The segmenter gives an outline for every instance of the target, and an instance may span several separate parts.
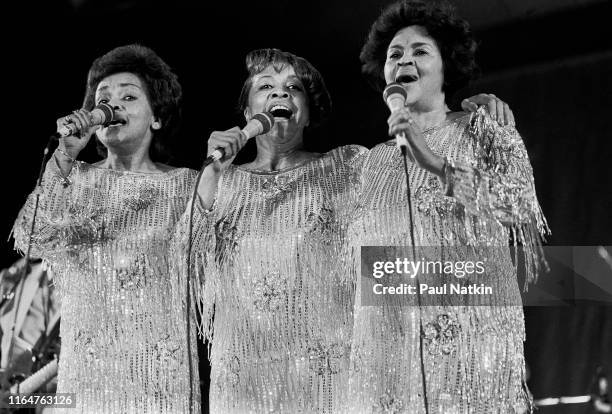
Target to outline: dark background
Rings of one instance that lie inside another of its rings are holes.
[[[351,142],[371,147],[385,139],[387,110],[379,94],[369,88],[361,76],[358,55],[370,25],[388,1],[329,0],[318,2],[194,2],[75,0],[27,2],[2,13],[8,30],[3,37],[4,140],[2,144],[3,218],[0,222],[0,267],[9,266],[17,257],[7,239],[14,219],[35,182],[41,153],[48,135],[55,131],[55,119],[81,106],[86,74],[93,59],[116,46],[133,42],[151,46],[178,72],[184,91],[184,123],[180,140],[175,143],[176,165],[197,168],[202,159],[205,142],[211,131],[230,128],[241,121],[234,109],[245,74],[244,55],[252,49],[272,46],[306,57],[324,76],[334,102],[333,118],[312,144],[312,149],[323,151]],[[459,12],[472,23],[480,45],[478,57],[484,76],[457,96],[461,99],[477,92],[495,93],[511,105],[533,165],[539,199],[553,233],[548,242],[553,246],[612,245],[612,22],[612,3],[593,0],[456,0]],[[570,301],[563,307],[526,307],[527,340],[526,355],[531,374],[529,385],[535,397],[588,394],[596,367],[603,364],[612,378],[612,306]],[[552,273],[541,277],[542,283],[567,287],[576,283],[572,278]],[[545,413],[590,413],[588,405],[541,409]],[[90,147],[81,158],[94,161],[95,151]],[[252,148],[247,148],[243,160],[252,155]],[[202,378],[208,377],[207,367],[203,365]],[[449,102],[457,109],[457,98]]]

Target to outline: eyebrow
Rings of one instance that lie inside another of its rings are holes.
[[[426,46],[430,46],[431,48],[432,44],[431,43],[423,42],[414,42],[416,43],[412,43],[408,46],[415,48],[416,47]],[[393,49],[404,49],[404,47],[402,45],[398,44],[393,44],[388,47],[388,50]]]
[[[260,80],[272,78],[274,77],[271,75],[262,75],[255,80],[255,83],[260,81]],[[300,83],[302,82],[300,78],[296,75],[291,75],[289,76],[288,76],[287,80],[296,80],[300,82]]]
[[[121,83],[120,82],[119,87],[126,87],[131,86],[135,87],[139,89],[142,89],[142,87],[136,84],[127,82],[129,83]],[[110,86],[106,85],[98,89],[97,88],[97,92],[103,91],[108,89],[109,87]]]

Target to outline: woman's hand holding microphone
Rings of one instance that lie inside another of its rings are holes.
[[[420,167],[444,179],[444,169],[445,159],[432,151],[429,147],[420,128],[412,116],[408,107],[402,107],[393,111],[388,119],[389,131],[389,136],[397,136],[403,133],[408,143],[407,154],[410,160],[415,163]]]
[[[77,132],[59,139],[57,149],[55,153],[55,157],[64,176],[68,175],[74,162],[79,154],[87,144],[93,134],[100,126],[93,123],[91,112],[84,109],[74,110],[72,114],[57,119],[56,123],[58,134],[68,125],[72,130]]]

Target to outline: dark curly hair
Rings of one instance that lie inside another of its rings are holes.
[[[99,83],[105,78],[114,74],[125,72],[135,74],[142,81],[154,115],[161,121],[161,128],[154,131],[150,151],[151,158],[155,161],[165,161],[168,157],[166,150],[167,145],[177,134],[181,119],[181,109],[182,89],[177,76],[171,69],[152,49],[136,44],[131,44],[116,48],[95,60],[88,73],[87,84],[83,107],[89,111],[95,107],[95,93]],[[106,156],[107,152],[106,148],[98,141],[98,151],[101,156]]]
[[[360,54],[360,59],[362,63],[362,71],[375,88],[382,91],[386,84],[384,77],[384,69],[387,50],[391,41],[399,31],[406,27],[416,25],[424,27],[429,35],[434,39],[440,51],[443,63],[444,77],[443,90],[449,97],[457,91],[468,84],[478,73],[478,68],[475,60],[476,42],[473,37],[468,23],[454,13],[454,9],[448,2],[425,2],[416,0],[402,0],[392,4],[385,9],[373,24]]]
[[[248,100],[249,92],[252,86],[253,77],[261,72],[271,65],[279,72],[287,65],[291,66],[305,88],[308,99],[311,128],[319,126],[327,119],[331,111],[332,104],[330,95],[326,87],[322,76],[318,70],[309,62],[305,59],[288,52],[270,48],[271,49],[260,49],[249,52],[246,57],[246,67],[248,72],[248,76],[243,85],[238,102],[238,109],[242,115],[248,104]]]

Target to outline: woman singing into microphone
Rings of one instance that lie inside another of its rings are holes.
[[[528,279],[536,276],[540,238],[549,230],[537,200],[531,165],[521,137],[512,125],[500,126],[482,108],[471,114],[449,111],[445,99],[467,83],[475,69],[474,53],[476,46],[466,22],[434,4],[415,1],[400,1],[388,7],[374,23],[361,53],[362,69],[380,92],[388,84],[399,83],[405,91],[405,104],[388,118],[390,136],[405,135],[408,140],[408,170],[412,215],[409,208],[404,162],[394,140],[373,147],[364,165],[361,210],[358,219],[351,223],[348,236],[353,247],[353,277],[358,280],[354,321],[354,336],[348,413],[513,413],[528,410],[529,398],[524,386],[524,323],[516,269],[511,257],[510,240],[524,248]],[[442,280],[465,286],[476,281],[492,288],[492,296],[480,295],[452,297],[448,294],[428,295],[428,291],[402,298],[389,294],[374,298],[367,278],[360,274],[360,246],[409,246],[413,244],[418,255],[414,258],[411,247],[405,250],[410,260],[435,263],[428,274],[418,273],[416,281],[440,285]],[[483,271],[476,275],[463,272],[467,261],[482,262]],[[460,273],[449,274],[434,267],[438,262],[464,269]]]
[[[237,166],[230,164],[245,141],[238,128],[213,132],[208,142],[208,156],[217,148],[225,149],[226,158],[206,168],[199,189],[201,202],[194,217],[197,259],[203,270],[202,289],[199,293],[204,332],[212,344],[211,355],[210,413],[253,413],[268,412],[291,413],[337,412],[346,395],[352,325],[353,285],[343,280],[338,254],[344,243],[350,208],[356,203],[357,173],[367,151],[363,147],[345,146],[321,155],[304,150],[304,140],[316,138],[314,130],[330,113],[331,100],[320,73],[305,59],[277,49],[263,49],[250,52],[246,59],[248,74],[239,101],[240,108],[247,121],[260,112],[269,112],[274,120],[272,129],[256,138],[257,154],[253,162]]]
[[[182,300],[186,294],[177,273],[169,272],[169,241],[190,197],[196,173],[192,170],[172,167],[159,162],[166,142],[175,138],[180,115],[181,86],[168,65],[150,49],[135,44],[114,49],[94,61],[89,73],[83,109],[57,121],[58,130],[67,124],[76,126],[81,134],[62,139],[46,167],[33,237],[33,252],[51,265],[62,304],[62,348],[57,392],[75,393],[76,409],[66,409],[70,413],[200,413],[200,407],[196,337],[187,338],[187,315]],[[15,246],[22,251],[27,249],[34,206],[34,197],[30,196],[14,226]],[[114,121],[102,127],[91,127],[90,109],[101,102],[113,107]],[[94,165],[75,160],[94,133],[104,158]]]

